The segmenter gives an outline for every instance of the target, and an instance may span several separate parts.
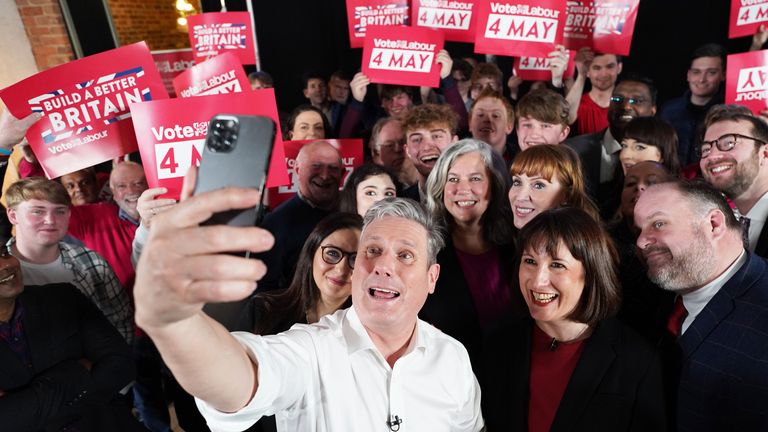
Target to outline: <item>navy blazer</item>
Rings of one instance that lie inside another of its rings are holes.
[[[768,261],[748,252],[747,261],[737,273],[719,290],[680,338],[679,342],[682,352],[682,367],[678,392],[678,423],[680,431],[768,431]]]
[[[656,351],[629,327],[612,318],[599,323],[586,343],[561,400],[550,431],[643,431],[663,431],[666,427],[664,394],[660,363]],[[485,375],[481,382],[483,414],[489,431],[528,431],[529,389],[532,329],[535,324],[529,317],[515,322],[509,322],[489,334],[484,344],[483,363]]]

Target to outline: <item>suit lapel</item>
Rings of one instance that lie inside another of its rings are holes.
[[[759,256],[764,258],[768,258],[768,223],[763,228],[760,234],[755,250],[755,254]]]
[[[616,322],[610,320],[599,323],[592,336],[588,339],[563,396],[552,424],[551,431],[570,430],[577,423],[581,414],[587,406],[607,371],[616,357],[614,346],[619,333],[619,328]]]
[[[764,260],[748,252],[747,260],[742,266],[720,289],[709,301],[690,326],[680,338],[679,342],[685,358],[689,357],[707,337],[731,312],[735,308],[734,299],[750,288],[755,282],[755,275],[759,275],[765,265]]]

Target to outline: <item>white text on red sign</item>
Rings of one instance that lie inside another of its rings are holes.
[[[371,58],[369,62],[369,67],[373,69],[378,69],[426,73],[430,72],[432,67],[434,54],[430,52],[411,50],[374,48],[371,54]]]
[[[744,25],[768,21],[768,4],[765,3],[761,4],[756,4],[749,6],[743,6],[739,8],[737,21],[737,25]],[[741,1],[743,5],[745,2]]]
[[[527,17],[510,15],[490,14],[485,31],[485,38],[551,43],[555,41],[557,25],[558,23],[557,19]]]
[[[522,70],[544,70],[549,71],[550,61],[547,57],[521,57],[520,59],[519,68]]]
[[[758,66],[760,67],[747,68],[740,70],[736,90],[736,101],[761,100],[766,99],[766,92],[768,89],[768,66]]]
[[[419,13],[418,24],[419,26],[440,28],[460,30],[468,30],[470,25],[471,16],[471,12],[466,11],[464,12],[456,10],[431,8],[422,7]]]

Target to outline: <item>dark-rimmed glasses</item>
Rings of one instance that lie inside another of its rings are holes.
[[[347,257],[347,264],[350,269],[354,269],[354,267],[357,255],[357,252],[350,252],[344,251],[337,247],[328,245],[329,246],[321,246],[321,257],[325,263],[333,265],[337,264]]]
[[[625,100],[629,105],[640,105],[646,103],[648,100],[644,98],[640,97],[637,98],[633,97],[615,96],[611,96],[610,103],[619,104],[624,104]]]
[[[752,140],[762,145],[766,144],[766,142],[752,137],[735,133],[729,133],[731,134],[726,134],[712,141],[702,141],[701,145],[695,148],[697,155],[701,158],[706,158],[711,152],[713,146],[717,147],[718,151],[725,152],[731,151],[742,139],[747,139]]]

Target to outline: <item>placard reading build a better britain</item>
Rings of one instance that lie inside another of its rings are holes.
[[[478,9],[478,19],[475,43],[475,53],[504,55],[511,56],[546,57],[548,53],[554,51],[556,44],[561,44],[563,39],[563,28],[565,20],[566,0],[520,0],[516,1],[500,1],[480,2]]]
[[[475,32],[477,0],[412,0],[412,14],[411,19],[414,26],[431,28],[439,30],[444,34],[446,41],[473,42],[475,37]]]
[[[199,63],[225,52],[233,52],[238,56],[242,64],[249,65],[256,64],[255,45],[250,15],[248,12],[213,12],[188,16],[188,28],[191,46],[193,50],[195,61]]]
[[[745,106],[757,115],[768,108],[768,50],[729,55],[727,59],[727,69],[725,103],[730,104],[734,103]]]
[[[151,55],[144,41],[74,61],[52,68],[25,79],[1,91],[0,96],[15,117],[22,118],[34,112],[41,113],[45,116],[28,130],[26,136],[32,149],[48,177],[53,178],[138,150],[128,107],[133,103],[168,98],[167,93]]]
[[[564,45],[568,48],[575,50],[585,47],[591,47],[595,52],[623,55],[629,55],[631,43],[639,5],[639,0],[569,0],[564,29]]]
[[[368,31],[363,51],[362,71],[374,83],[438,87],[440,78],[440,66],[436,62],[436,55],[443,47],[444,41],[442,33],[432,29],[411,27],[410,28],[370,27]]]
[[[410,23],[410,9],[408,0],[347,0],[346,4],[350,45],[353,49],[362,47],[367,33],[367,29],[372,26],[408,26]]]

